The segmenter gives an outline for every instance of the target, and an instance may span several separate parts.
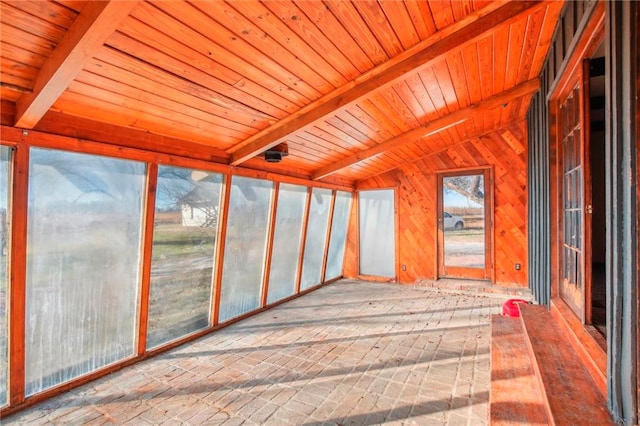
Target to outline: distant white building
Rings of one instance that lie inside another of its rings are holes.
[[[213,191],[207,191],[205,187],[197,186],[195,189],[185,195],[180,201],[182,216],[182,225],[189,227],[211,227],[217,225],[219,209],[217,202],[219,195]]]

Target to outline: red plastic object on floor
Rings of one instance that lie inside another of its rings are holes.
[[[509,299],[502,305],[502,315],[512,317],[519,317],[520,315],[519,308],[518,310],[517,304],[522,303],[530,303],[523,299]]]

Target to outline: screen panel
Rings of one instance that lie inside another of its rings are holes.
[[[134,355],[136,350],[138,292],[140,275],[141,229],[146,180],[144,163],[89,155],[42,149],[31,149],[30,159],[28,209],[25,367],[27,396]]]
[[[328,226],[328,219],[331,206],[332,190],[321,188],[313,188],[307,227],[301,284],[301,290],[309,288],[315,285],[321,284],[322,276],[322,265],[324,258]]]
[[[351,202],[351,193],[338,191],[336,197],[332,223],[325,276],[325,280],[330,280],[342,276],[343,265],[347,231]]]
[[[9,263],[10,255],[9,251],[10,233],[9,219],[12,213],[9,211],[10,201],[12,149],[6,146],[0,146],[0,407],[8,404],[8,342],[9,330],[8,325]]]
[[[295,294],[299,258],[301,247],[302,230],[308,190],[303,186],[288,184],[281,184],[278,193],[278,201],[271,262],[267,303],[273,303]]]
[[[384,189],[380,190],[359,191],[359,234],[360,274],[387,277],[395,277],[395,195],[393,189]]]
[[[265,260],[273,187],[273,182],[239,176],[233,176],[229,205],[219,311],[219,321],[223,322],[256,309],[260,307]]]
[[[160,165],[158,175],[154,228],[147,337],[147,348],[153,348],[207,327],[211,322],[210,314],[215,250],[219,218],[222,183],[222,174]]]

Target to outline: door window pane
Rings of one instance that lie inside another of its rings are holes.
[[[444,177],[442,185],[443,208],[444,262],[446,266],[450,266],[470,268],[485,268],[485,224],[484,197],[484,178],[482,174],[472,175]]]
[[[9,207],[10,188],[11,178],[11,148],[4,146],[0,146],[0,406],[6,405],[8,401],[8,299],[8,289],[9,283],[8,276],[9,254],[9,220],[10,216]]]
[[[317,188],[313,188],[306,236],[302,275],[301,284],[301,290],[320,284],[322,279],[322,265],[325,251],[328,223],[329,211],[331,207],[331,203],[332,191],[328,189]]]
[[[359,192],[359,239],[360,261],[360,273],[364,275],[370,275],[388,277],[395,277],[395,234],[394,191],[390,189],[383,190],[368,190]]]
[[[337,193],[333,216],[325,277],[325,280],[328,280],[340,277],[342,273],[347,229],[350,210],[351,198],[351,193],[339,191]]]
[[[152,257],[151,282],[148,320],[147,347],[152,348],[206,327],[210,324],[210,314],[215,245],[219,220],[219,209],[222,175],[203,171],[164,166],[159,166]]]
[[[266,243],[268,234],[273,183],[269,181],[249,178],[238,176],[233,176],[228,215],[219,314],[219,322],[231,319],[260,307],[266,248]]]
[[[274,235],[268,293],[268,303],[272,303],[294,294],[296,285],[297,274],[301,243],[303,219],[307,196],[307,188],[302,186],[287,184],[281,184],[278,194],[278,201]]]
[[[145,187],[145,163],[43,149],[32,149],[30,157],[28,212],[26,307],[26,394],[31,395],[135,354],[140,263],[141,225]]]

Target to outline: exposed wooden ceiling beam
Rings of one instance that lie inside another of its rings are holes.
[[[33,91],[29,93],[24,93],[17,102],[16,111],[15,126],[23,128],[33,128],[55,102],[82,69],[85,64],[104,43],[109,36],[114,32],[122,20],[126,18],[140,0],[133,1],[88,1],[51,55],[41,68],[35,80]]]
[[[425,125],[418,127],[370,148],[359,152],[317,170],[312,175],[312,179],[316,180],[330,175],[367,159],[415,141],[421,138],[435,134],[452,126],[472,118],[487,111],[501,106],[524,96],[529,95],[539,90],[540,84],[539,79],[533,79],[495,95],[485,100],[437,119]]]
[[[284,141],[288,135],[343,107],[355,102],[362,97],[393,83],[407,74],[429,63],[448,52],[474,40],[498,26],[536,7],[543,7],[545,2],[535,1],[510,1],[500,0],[493,3],[436,33],[394,58],[374,68],[347,84],[338,88],[306,106],[297,112],[256,134],[228,151],[231,155],[231,165],[237,165]]]
[[[480,140],[491,134],[500,131],[496,129],[492,129],[490,130],[470,137],[465,139],[456,141],[434,150],[409,161],[404,163],[386,167],[371,174],[357,179],[354,185],[356,189],[360,189],[363,182],[376,176],[382,175],[391,171],[402,167],[407,164],[412,164],[416,162],[428,160],[431,157],[440,154],[458,146],[460,146],[474,140]],[[505,128],[524,120],[521,116],[505,124]]]

